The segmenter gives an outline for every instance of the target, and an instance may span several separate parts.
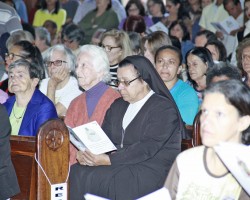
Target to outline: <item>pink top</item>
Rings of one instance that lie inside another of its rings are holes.
[[[4,92],[4,91],[0,89],[0,102],[1,104],[5,103],[8,98],[8,94]]]

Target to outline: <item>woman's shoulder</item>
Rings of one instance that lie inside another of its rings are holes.
[[[178,155],[176,161],[177,159],[177,163],[180,162],[185,162],[183,163],[187,162],[190,163],[190,159],[198,159],[203,158],[203,154],[205,149],[205,146],[201,145],[203,146],[199,146],[188,149],[182,152]]]

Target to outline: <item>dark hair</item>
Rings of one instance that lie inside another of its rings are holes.
[[[59,0],[57,0],[55,4],[55,8],[53,12],[53,14],[58,14],[60,8],[60,4]],[[41,3],[41,8],[42,10],[46,10],[47,8],[47,4],[46,0],[42,0]]]
[[[201,30],[203,31],[199,31],[196,36],[196,37],[204,35],[206,37],[207,41],[208,42],[213,40],[217,40],[217,39],[216,35],[212,32],[208,30]]]
[[[223,0],[223,3],[224,9],[228,3],[233,2],[233,3],[235,6],[239,4],[241,2],[238,0]]]
[[[221,41],[217,40],[210,40],[212,41],[208,41],[205,46],[206,48],[209,44],[210,45],[216,46],[215,47],[219,53],[219,60],[217,61],[221,61],[226,62],[227,58],[227,53],[226,49],[224,45]]]
[[[155,62],[156,64],[156,59],[158,55],[161,51],[169,49],[170,50],[175,51],[173,52],[177,53],[179,61],[178,67],[182,62],[182,55],[180,49],[177,48],[177,47],[169,45],[165,45],[161,47],[156,51],[155,58]]]
[[[124,31],[131,32],[144,33],[146,30],[146,26],[144,18],[142,16],[138,15],[139,16],[128,16],[124,23],[123,28]]]
[[[143,47],[140,34],[135,32],[129,32],[128,35],[131,42],[129,43],[131,43],[131,47],[134,54],[141,55],[143,55],[144,54],[143,49]]]
[[[250,91],[249,87],[245,84],[238,80],[232,79],[233,80],[228,80],[222,81],[212,84],[205,90],[203,99],[208,93],[220,93],[224,95],[228,102],[229,103],[236,108],[240,116],[243,116],[250,115]],[[249,145],[250,143],[250,125],[247,129],[242,132],[242,143],[245,144]]]
[[[188,30],[186,26],[182,20],[178,20],[173,22],[172,22],[169,28],[169,35],[171,35],[171,30],[177,25],[179,25],[181,28],[183,32],[182,42],[183,41],[190,40],[190,35]]]
[[[164,14],[166,13],[166,9],[164,4],[162,0],[149,0],[147,2],[147,6],[148,8],[148,3],[151,1],[155,4],[160,4],[161,6],[161,13]]]
[[[183,1],[179,0],[166,0],[169,1],[176,6],[178,3],[179,5],[179,7],[177,15],[178,15],[178,19],[182,19],[189,18],[190,20],[190,17],[188,13],[183,7]]]
[[[29,62],[28,60],[24,59],[19,59],[14,62],[10,64],[9,69],[9,70],[16,67],[21,66],[23,66],[28,69],[29,73],[31,79],[38,78],[40,81],[41,79],[42,74],[40,66],[36,65],[38,64],[34,62]]]
[[[25,59],[32,63],[36,63],[34,64],[39,67],[41,71],[41,77],[39,78],[40,80],[44,78],[45,78],[45,70],[42,56],[40,50],[36,46],[29,42],[24,40],[25,41],[20,41],[14,44],[13,46],[17,46],[21,48],[21,50],[20,52],[23,57],[25,57]]]
[[[213,66],[214,64],[211,53],[210,52],[207,48],[203,47],[194,47],[194,48],[188,51],[185,58],[186,62],[187,62],[187,59],[190,54],[197,56],[205,63],[207,64],[208,68],[214,67]],[[185,64],[188,66],[187,63]]]
[[[140,0],[129,0],[127,3],[125,8],[127,16],[129,16],[128,11],[132,4],[135,4],[136,6],[139,10],[139,15],[144,16],[145,16],[145,9],[143,5]]]
[[[112,8],[112,2],[113,1],[109,0],[109,3],[106,9],[106,11]],[[97,11],[97,7],[93,10],[96,11]]]
[[[214,64],[214,66],[213,67],[208,69],[207,71],[206,78],[206,84],[209,85],[214,77],[226,76],[229,79],[235,79],[241,81],[241,75],[238,69],[234,66],[227,62],[221,62]]]
[[[67,24],[64,28],[63,26],[61,37],[62,41],[64,36],[65,36],[70,40],[76,41],[77,42],[82,45],[84,40],[84,33],[82,29],[77,25],[73,23],[69,23],[71,24]]]
[[[173,46],[174,46],[181,50],[181,43],[179,39],[175,36],[173,36],[169,35],[171,41]]]

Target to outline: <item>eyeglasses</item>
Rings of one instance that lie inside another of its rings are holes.
[[[112,51],[112,49],[118,48],[122,48],[120,46],[114,47],[108,45],[104,45],[102,44],[101,46],[105,51],[110,52]]]
[[[15,56],[16,57],[21,57],[19,58],[27,59],[25,58],[27,57],[16,54],[12,53],[5,53],[5,58],[7,58],[7,57],[11,60],[13,60]]]
[[[242,57],[242,61],[250,61],[250,55],[246,54],[243,54]]]
[[[46,61],[45,63],[47,67],[51,67],[53,63],[54,66],[62,66],[62,63],[68,63],[66,61],[60,60],[56,60],[54,61]]]
[[[139,74],[139,76],[133,79],[134,80],[126,81],[114,80],[113,82],[116,87],[118,87],[120,83],[121,84],[122,84],[127,87],[134,81],[140,78],[141,77]]]

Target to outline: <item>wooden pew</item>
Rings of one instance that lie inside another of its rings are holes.
[[[182,151],[183,151],[190,148],[197,146],[202,145],[200,133],[200,120],[199,122],[200,115],[200,111],[196,116],[194,120],[193,126],[186,125],[186,128],[188,132],[192,137],[193,138],[189,140],[183,139],[182,142],[181,147]]]
[[[11,150],[11,156],[14,167],[17,175],[20,188],[21,191],[22,192],[11,198],[13,200],[31,200],[36,199],[36,185],[37,181],[36,176],[36,165],[34,157],[36,150],[36,138],[34,137],[22,136],[11,136],[10,138]]]
[[[11,198],[13,200],[45,200],[50,199],[50,186],[44,174],[41,169],[37,164],[35,158],[35,154],[38,161],[44,170],[49,179],[52,184],[55,184],[65,182],[68,176],[69,168],[69,137],[68,130],[64,123],[59,119],[51,120],[42,125],[39,130],[37,137],[17,136],[11,136],[10,142],[11,144],[11,153],[12,161],[16,171],[21,193]],[[68,186],[68,180],[67,183]]]

